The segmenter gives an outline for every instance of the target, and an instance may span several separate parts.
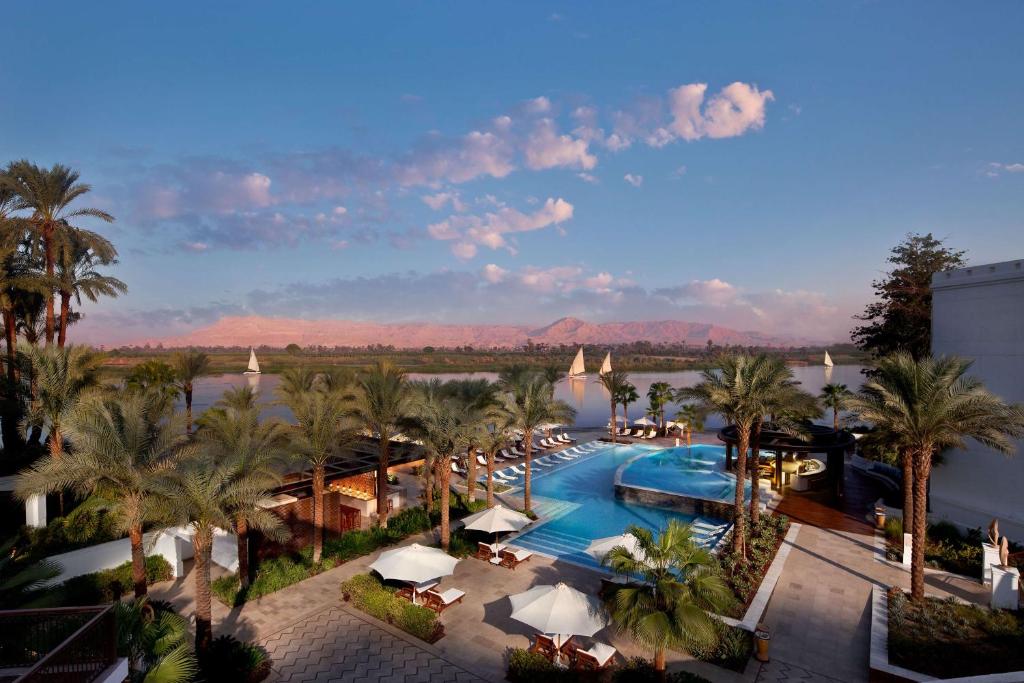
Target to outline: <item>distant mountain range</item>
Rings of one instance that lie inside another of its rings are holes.
[[[223,318],[214,324],[179,337],[146,340],[140,343],[161,344],[166,347],[268,346],[282,348],[293,342],[303,347],[312,345],[360,347],[379,344],[392,345],[397,348],[418,349],[428,346],[451,347],[470,345],[477,348],[514,347],[525,345],[529,339],[536,344],[560,345],[569,344],[609,345],[643,341],[704,346],[710,338],[715,345],[730,345],[780,347],[809,345],[816,343],[806,339],[771,335],[753,331],[740,331],[712,324],[671,320],[661,321],[594,323],[567,317],[540,328],[523,325],[468,325],[421,323],[400,323],[392,324],[336,320],[307,320],[249,316]]]

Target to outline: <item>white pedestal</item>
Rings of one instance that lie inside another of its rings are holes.
[[[1001,565],[995,565],[991,567],[992,577],[991,608],[998,609],[1016,610],[1020,607],[1019,592],[1019,570],[1015,568]]]
[[[45,495],[32,495],[27,499],[25,504],[26,514],[26,525],[33,528],[41,528],[47,526],[47,520],[46,499]]]
[[[913,536],[909,533],[903,533],[903,545],[902,564],[909,567],[912,563],[912,542]]]
[[[982,580],[983,585],[992,585],[992,566],[1000,564],[999,547],[992,544],[988,543],[982,543],[983,553]]]

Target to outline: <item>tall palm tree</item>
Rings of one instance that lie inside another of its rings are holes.
[[[617,370],[616,369],[599,376],[598,381],[609,394],[610,406],[610,423],[612,443],[617,443],[617,424],[616,420],[617,414],[616,408],[620,398],[628,382],[628,376],[625,371]]]
[[[186,443],[182,416],[167,414],[168,404],[160,393],[127,391],[116,397],[94,393],[82,398],[63,420],[63,430],[73,448],[66,457],[56,458],[50,453],[18,476],[17,493],[21,499],[36,494],[70,490],[100,498],[118,529],[128,534],[131,546],[132,576],[136,598],[146,594],[145,557],[143,543],[143,527],[145,523],[162,521],[163,502],[157,491],[157,482],[166,472],[174,467]]]
[[[664,434],[664,425],[665,421],[664,417],[667,404],[674,400],[674,392],[671,386],[665,382],[655,382],[650,385],[647,395],[650,409],[654,414],[658,421],[658,427],[659,433]]]
[[[211,363],[207,354],[194,350],[176,352],[172,357],[172,364],[179,389],[183,392],[185,400],[186,428],[187,433],[191,435],[192,427],[192,407],[194,384],[198,378],[210,374],[211,370]]]
[[[72,208],[72,204],[91,190],[90,185],[78,182],[80,173],[57,163],[47,170],[25,160],[10,163],[7,173],[10,185],[19,198],[15,208],[32,211],[28,223],[33,235],[33,244],[41,249],[45,275],[51,283],[55,282],[55,269],[57,257],[57,247],[61,232],[72,227],[72,220],[83,217],[91,217],[107,222],[113,222],[114,218],[107,212],[94,208]],[[54,289],[50,288],[46,295],[45,337],[47,344],[53,344],[55,328]]]
[[[72,298],[80,307],[83,294],[89,301],[96,302],[102,296],[114,298],[127,292],[127,285],[118,278],[102,274],[96,267],[117,263],[117,253],[112,244],[104,238],[90,231],[77,229],[64,231],[58,253],[56,282],[61,301],[57,338],[58,346],[63,347],[66,342],[67,329],[71,319],[71,306]]]
[[[280,402],[288,406],[291,400],[313,389],[313,384],[316,378],[316,373],[306,366],[297,366],[285,369],[280,375],[279,383],[275,390]]]
[[[462,405],[465,412],[464,421],[482,426],[490,422],[490,416],[497,404],[497,385],[485,379],[470,379],[448,382],[448,393],[455,397]],[[467,495],[470,500],[475,500],[475,491],[477,475],[477,464],[475,453],[478,444],[471,441],[466,445],[467,489]],[[481,434],[487,430],[477,430]]]
[[[913,533],[911,576],[911,595],[916,602],[924,599],[924,559],[927,519],[927,492],[933,457],[942,450],[965,447],[966,438],[971,438],[990,448],[1007,454],[1014,451],[1012,440],[1024,437],[1024,407],[1018,404],[1008,404],[987,390],[980,380],[967,375],[971,362],[957,357],[923,358],[917,361],[909,353],[901,352],[880,360],[874,373],[850,402],[850,408],[861,418],[876,425],[883,433],[892,435],[897,445],[909,454],[913,467]]]
[[[824,386],[819,397],[824,407],[833,411],[833,424],[835,432],[839,432],[839,414],[841,410],[845,409],[848,402],[851,397],[851,393],[845,384],[835,383],[829,383]]]
[[[378,526],[386,529],[388,516],[387,499],[387,473],[390,457],[391,440],[401,433],[402,429],[410,425],[412,413],[412,396],[404,370],[385,360],[377,362],[369,371],[358,376],[350,414],[360,426],[376,437],[378,444],[377,501]]]
[[[656,539],[649,528],[633,525],[626,531],[637,539],[638,557],[622,546],[611,549],[602,562],[618,574],[631,579],[639,576],[640,582],[620,584],[606,597],[606,604],[617,629],[633,638],[637,643],[654,651],[654,668],[664,677],[666,649],[692,645],[714,643],[717,636],[713,619],[707,612],[722,609],[731,597],[731,592],[716,571],[717,564],[712,556],[693,541],[689,527],[673,519]]]
[[[262,475],[268,482],[279,483],[281,466],[286,460],[290,429],[284,422],[273,418],[260,422],[257,409],[215,406],[199,416],[196,438],[200,446],[214,462],[237,460],[239,467],[249,472]],[[234,513],[232,528],[237,536],[238,556],[238,573],[241,590],[248,588],[250,580],[250,550],[248,534],[250,509],[243,506]]]
[[[157,486],[165,498],[168,514],[180,524],[191,526],[194,558],[195,596],[195,650],[200,659],[206,653],[212,639],[212,606],[210,581],[214,529],[227,529],[232,527],[240,510],[244,509],[249,527],[273,536],[281,532],[282,523],[277,516],[259,505],[272,488],[275,480],[264,471],[248,469],[244,460],[232,458],[220,460],[199,448],[191,457],[182,460],[176,469],[167,471]]]
[[[324,505],[323,500],[327,462],[337,454],[340,448],[352,442],[356,436],[354,429],[346,417],[348,407],[341,391],[319,391],[313,390],[294,397],[289,404],[297,423],[297,428],[293,431],[292,445],[295,451],[312,467],[313,520],[313,563],[321,561],[323,544]]]
[[[551,387],[552,392],[554,392],[556,385],[567,376],[567,372],[564,370],[556,366],[549,365],[544,367],[541,371],[541,374]]]
[[[501,369],[498,374],[497,383],[500,389],[506,391],[511,391],[517,386],[524,384],[530,379],[536,376],[538,372],[535,367],[522,364],[512,364]]]
[[[450,543],[450,484],[452,459],[456,454],[464,452],[470,442],[481,437],[477,434],[478,424],[465,421],[464,405],[455,398],[440,398],[426,394],[418,394],[413,405],[424,447],[430,453],[441,495],[440,502],[441,522],[440,527],[441,545],[444,550],[448,550]]]
[[[486,502],[488,508],[493,507],[495,503],[494,498],[494,479],[495,459],[497,452],[511,444],[511,437],[508,432],[507,422],[508,416],[499,417],[496,413],[494,416],[495,422],[490,430],[485,430],[480,439],[480,447],[484,451],[486,460]]]
[[[745,557],[745,479],[751,430],[754,421],[761,419],[760,405],[751,400],[755,378],[764,362],[764,356],[754,357],[744,354],[720,357],[720,368],[703,370],[701,374],[701,380],[696,386],[678,389],[677,396],[683,400],[692,400],[705,412],[717,412],[730,424],[735,425],[737,432],[737,453],[734,471],[736,477],[734,507],[733,547],[738,557]]]
[[[524,508],[527,513],[531,513],[531,474],[532,442],[534,431],[539,425],[550,422],[570,422],[575,415],[575,410],[563,401],[554,399],[549,383],[542,377],[536,376],[514,386],[512,391],[507,391],[502,399],[502,407],[509,417],[510,426],[522,432],[524,436],[525,459],[524,494]]]
[[[693,431],[703,431],[705,424],[706,414],[697,404],[689,403],[685,403],[681,405],[674,418],[676,422],[681,422],[685,424],[684,430],[687,443],[687,447],[691,445]]]
[[[221,398],[213,404],[213,408],[232,409],[239,411],[254,410],[258,408],[257,399],[257,392],[250,386],[246,384],[238,387],[226,389],[223,393]]]
[[[618,398],[619,403],[623,406],[625,420],[627,425],[629,423],[628,412],[628,406],[633,403],[637,402],[640,398],[636,386],[629,382],[627,382],[623,387]]]

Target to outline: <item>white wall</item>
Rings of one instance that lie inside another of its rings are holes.
[[[48,558],[61,566],[61,574],[48,581],[50,585],[62,583],[70,578],[120,566],[131,559],[130,541],[127,538],[91,546],[52,556]],[[177,578],[183,575],[183,562],[193,557],[191,528],[184,527],[149,533],[143,538],[146,555],[161,555],[171,564],[173,576]],[[215,563],[231,571],[238,571],[237,542],[235,535],[218,529],[215,533],[212,558]]]
[[[1009,401],[1024,403],[1024,261],[1012,261],[961,269],[938,274],[933,279],[932,351],[936,355],[957,355],[975,360],[969,374],[981,379],[989,390]],[[947,453],[943,464],[934,469],[931,488],[933,517],[949,520],[967,527],[985,527],[993,517],[998,518],[1002,532],[1016,542],[1024,542],[1024,442],[1018,443],[1016,456],[1007,457],[973,442],[966,449]]]

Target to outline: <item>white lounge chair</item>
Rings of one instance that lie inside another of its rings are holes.
[[[518,447],[514,447],[509,451],[517,457],[521,457],[525,456],[525,450]]]
[[[427,607],[432,608],[435,612],[440,613],[450,606],[457,603],[461,602],[466,594],[464,591],[454,588],[450,588],[441,593],[433,589],[425,591],[424,596]]]
[[[509,470],[517,475],[525,475],[525,465],[517,465],[509,468]]]
[[[550,467],[554,464],[550,462],[550,456],[533,460],[532,461],[531,465],[542,467]]]
[[[603,643],[597,642],[588,650],[577,650],[576,654],[584,668],[603,669],[609,664],[617,652],[615,648],[609,645]]]
[[[575,459],[575,457],[571,455],[567,456],[562,453],[558,453],[551,456],[553,458],[565,462],[569,462]]]
[[[486,457],[482,455],[477,455],[476,458],[476,462],[480,465],[486,467],[488,463]]]
[[[500,482],[510,481],[515,478],[504,473],[504,471],[497,471],[493,473],[494,479]],[[483,478],[486,480],[486,474]]]
[[[451,468],[452,472],[457,474],[464,475],[466,474],[466,470],[460,467],[458,463],[452,460],[451,464]]]

